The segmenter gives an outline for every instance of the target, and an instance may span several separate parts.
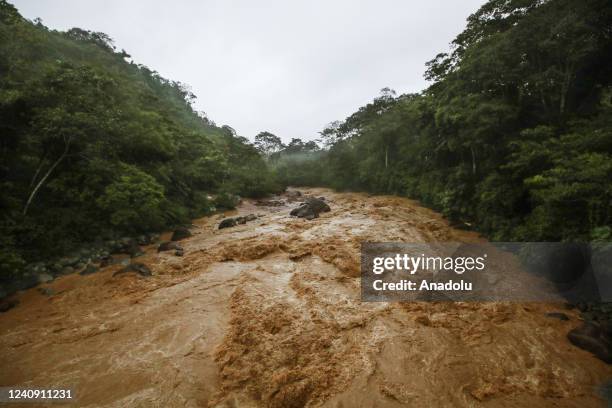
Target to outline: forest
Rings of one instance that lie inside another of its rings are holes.
[[[491,0],[469,17],[466,28],[452,42],[450,51],[441,53],[426,64],[425,76],[432,84],[421,93],[398,95],[387,87],[371,102],[341,121],[333,122],[320,133],[323,149],[294,140],[288,147],[273,143],[269,134],[258,135],[283,183],[294,185],[328,186],[341,190],[354,190],[411,197],[441,212],[455,224],[480,231],[492,240],[507,241],[608,240],[612,238],[612,11],[608,0]]]
[[[63,32],[47,28],[40,20],[28,21],[8,2],[0,0],[0,213],[0,275],[5,278],[29,263],[62,255],[88,242],[167,229],[221,209],[234,207],[237,196],[260,197],[283,190],[287,186],[324,186],[336,189],[411,197],[440,212],[456,225],[479,231],[493,241],[610,240],[612,236],[612,9],[608,0],[490,0],[468,18],[466,29],[454,38],[449,51],[440,53],[427,63],[424,75],[430,84],[423,92],[398,95],[388,88],[344,120],[329,123],[314,142],[293,138],[289,144],[270,132],[260,132],[252,143],[228,126],[219,126],[194,108],[195,97],[187,85],[163,78],[152,69],[134,62],[126,51],[117,49],[108,34],[76,28]]]
[[[7,277],[28,262],[60,256],[88,242],[162,229],[189,222],[194,217],[209,214],[216,209],[232,207],[236,196],[260,196],[279,190],[266,163],[254,146],[228,126],[217,126],[202,113],[194,111],[193,104],[195,97],[186,85],[165,79],[148,67],[135,63],[124,50],[117,50],[110,37],[103,33],[74,28],[65,32],[50,30],[38,20],[31,22],[23,18],[11,4],[0,0],[0,187],[2,191],[0,202],[0,276]]]

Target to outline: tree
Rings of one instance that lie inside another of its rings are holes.
[[[280,151],[285,147],[281,139],[277,136],[267,131],[259,132],[255,137],[255,148],[268,158],[272,155]]]

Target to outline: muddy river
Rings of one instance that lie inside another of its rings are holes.
[[[579,407],[606,406],[597,395],[597,387],[612,377],[612,369],[590,354],[569,344],[566,333],[581,323],[577,313],[557,304],[481,303],[364,303],[360,302],[359,253],[361,241],[395,241],[418,242],[444,241],[483,242],[477,234],[453,229],[441,216],[405,198],[336,192],[323,189],[301,189],[306,193],[326,198],[332,210],[311,221],[289,217],[288,212],[298,204],[285,197],[281,206],[261,206],[246,200],[232,215],[259,214],[259,219],[235,227],[217,230],[221,214],[194,221],[193,236],[181,241],[186,254],[182,257],[150,247],[137,261],[147,264],[155,274],[147,279],[134,274],[112,275],[120,266],[110,266],[90,276],[67,275],[47,285],[55,295],[49,296],[34,288],[19,295],[20,305],[0,316],[0,386],[72,388],[79,407],[446,407],[513,407],[522,406]],[[546,312],[562,311],[570,317],[569,322],[549,318]]]

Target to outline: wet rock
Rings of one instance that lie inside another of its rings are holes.
[[[237,224],[236,220],[233,218],[226,218],[219,223],[218,229],[222,229],[236,226]]]
[[[70,266],[67,266],[63,268],[60,273],[62,275],[68,275],[74,273],[74,268]]]
[[[286,203],[281,200],[259,200],[255,202],[255,205],[259,206],[270,207],[276,207],[286,205],[284,204]]]
[[[290,212],[290,215],[310,220],[318,217],[321,212],[327,212],[331,210],[329,206],[324,201],[317,198],[309,198],[298,207],[294,209]]]
[[[247,220],[246,221],[246,217],[241,216],[236,218],[235,219],[237,224],[246,224]]]
[[[133,258],[144,255],[144,253],[140,247],[135,240],[132,240],[129,245],[124,248],[123,253],[130,255]]]
[[[125,273],[131,273],[133,272],[139,274],[139,275],[147,277],[152,275],[151,271],[145,264],[139,263],[132,263],[114,273],[113,276],[114,276]]]
[[[175,229],[171,238],[171,241],[176,241],[184,239],[189,237],[193,235],[191,233],[188,228],[182,227]]]
[[[63,267],[67,267],[68,266],[72,267],[78,263],[79,263],[80,259],[77,257],[64,257],[59,260],[58,263],[60,265]]]
[[[9,300],[7,299],[3,299],[5,300],[0,300],[0,313],[4,313],[18,305],[19,303],[18,301],[13,299]]]
[[[88,264],[80,273],[80,275],[87,275],[95,273],[99,271],[99,268],[96,266],[92,264]]]
[[[599,324],[592,322],[584,322],[581,326],[570,331],[567,335],[569,341],[575,346],[590,352],[594,354],[596,357],[609,364],[612,363],[612,339],[604,332]]]
[[[111,265],[115,262],[113,257],[111,255],[107,255],[100,258],[100,266],[101,268]]]
[[[45,273],[43,273],[38,275],[38,282],[41,283],[46,283],[51,281],[54,279],[52,275]]]
[[[288,191],[284,194],[288,197],[293,197],[291,198],[298,197],[302,196],[302,193],[300,191],[296,190],[292,190]]]
[[[257,216],[254,214],[250,214],[245,217],[246,221],[252,221],[257,219]]]
[[[32,274],[27,273],[22,275],[22,276],[19,280],[16,285],[18,290],[24,290],[29,289],[38,285],[39,283],[38,276],[33,274]]]
[[[165,241],[161,243],[160,243],[157,250],[158,253],[161,252],[173,250],[182,250],[182,248],[177,242]]]
[[[51,288],[45,287],[40,287],[36,289],[43,295],[47,296],[51,296],[55,295],[55,291]]]
[[[182,249],[177,249],[174,254],[176,256],[183,256],[184,254],[184,250]]]
[[[565,313],[557,312],[551,312],[546,314],[547,317],[554,318],[558,319],[562,321],[568,321],[569,319],[569,318]]]

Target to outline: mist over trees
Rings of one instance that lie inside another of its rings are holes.
[[[157,230],[189,221],[196,216],[206,214],[228,202],[227,195],[261,196],[278,189],[264,160],[255,147],[228,126],[219,127],[192,108],[195,97],[185,84],[165,79],[148,67],[134,63],[125,51],[116,49],[110,37],[105,34],[76,28],[63,32],[48,29],[39,21],[31,22],[23,18],[11,4],[0,0],[0,172],[1,200],[0,268],[2,272],[15,270],[26,261],[59,255],[83,243],[106,238]]]
[[[612,92],[610,84],[612,65],[612,8],[607,0],[491,0],[469,17],[466,29],[456,37],[449,52],[439,54],[427,64],[426,76],[433,84],[422,93],[396,96],[390,89],[383,89],[378,97],[342,121],[333,123],[320,133],[327,150],[311,154],[312,160],[303,159],[290,169],[281,167],[281,173],[292,172],[291,184],[326,185],[336,188],[403,195],[419,199],[457,223],[467,223],[496,240],[611,239],[612,235]]]

